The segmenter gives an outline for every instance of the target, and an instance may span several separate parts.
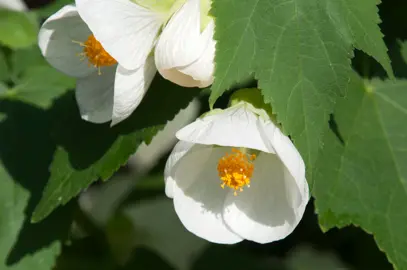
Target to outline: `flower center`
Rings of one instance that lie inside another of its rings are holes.
[[[228,153],[219,160],[217,169],[222,182],[221,186],[223,189],[226,185],[230,188],[234,189],[234,194],[236,197],[238,191],[242,192],[244,186],[250,187],[250,180],[252,176],[254,168],[253,162],[257,156],[255,154],[249,155],[237,149],[233,148],[231,154]]]
[[[99,74],[100,72],[100,67],[108,66],[112,66],[118,62],[107,52],[105,50],[99,41],[95,38],[93,34],[92,33],[84,43],[82,42],[73,41],[83,47],[83,53],[80,54],[80,56],[86,56],[90,64],[99,69]]]

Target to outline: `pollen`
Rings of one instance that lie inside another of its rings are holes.
[[[93,34],[91,34],[85,42],[72,41],[75,43],[79,43],[78,44],[83,47],[83,52],[79,54],[81,56],[88,59],[90,65],[92,65],[97,68],[99,69],[99,75],[100,73],[100,68],[102,67],[115,65],[117,62],[103,47],[99,41],[95,38]]]
[[[221,186],[223,189],[226,186],[234,190],[234,195],[236,196],[238,191],[242,192],[244,186],[250,187],[250,183],[254,168],[253,162],[256,158],[256,154],[249,155],[235,148],[232,148],[232,153],[228,153],[219,160],[217,169],[219,174],[220,180],[222,181]]]

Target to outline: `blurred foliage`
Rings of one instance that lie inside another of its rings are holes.
[[[35,44],[39,28],[37,17],[35,13],[24,13],[15,11],[5,10],[0,9],[0,43],[12,48],[22,48],[30,46]]]

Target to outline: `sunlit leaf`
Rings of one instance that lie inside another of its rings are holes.
[[[405,123],[407,119],[407,81],[399,80],[395,82],[375,80],[370,82],[364,81],[354,74],[347,98],[339,101],[334,114],[340,138],[331,132],[326,134],[324,142],[325,146],[317,162],[313,193],[316,199],[316,205],[321,225],[326,230],[335,226],[342,227],[351,224],[356,224],[368,232],[373,234],[378,245],[386,254],[397,269],[407,269],[407,244],[405,236],[407,232],[406,222],[407,214],[402,209],[407,203],[407,141],[407,127]]]

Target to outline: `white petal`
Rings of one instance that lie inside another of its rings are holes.
[[[175,13],[162,32],[156,46],[155,54],[155,58],[158,69],[165,69],[177,66],[182,66],[190,64],[198,58],[203,48],[199,42],[200,40],[200,4],[199,0],[187,0],[185,4]]]
[[[172,151],[168,159],[167,160],[164,171],[165,191],[166,195],[170,198],[173,198],[173,191],[174,181],[173,177],[171,173],[177,163],[195,144],[187,142],[181,141],[179,141],[175,146]]]
[[[220,147],[195,146],[181,159],[178,162],[171,173],[176,182],[173,186],[174,207],[181,221],[188,230],[198,236],[211,242],[232,244],[243,240],[227,228],[224,223],[222,218],[222,214],[225,197],[228,192],[220,187],[220,181],[218,176],[217,167],[218,160],[223,156],[228,149]]]
[[[256,149],[265,152],[272,153],[275,151],[266,145],[264,140],[262,131],[259,127],[264,120],[250,110],[246,109],[246,105],[240,105],[231,107],[219,113],[206,116],[202,119],[198,119],[191,124],[178,131],[176,135],[179,140],[188,141],[194,143],[209,145],[216,145],[236,147],[242,147]]]
[[[301,206],[294,208],[292,206],[290,193],[294,193],[299,194],[300,192],[294,183],[289,183],[294,180],[290,177],[286,178],[285,170],[284,166],[276,155],[261,153],[255,161],[255,167],[250,186],[236,196],[229,194],[226,199],[225,204],[225,208],[223,214],[224,220],[231,230],[246,239],[261,243],[266,243],[276,241],[284,238],[292,232],[298,224],[304,214],[305,208],[309,198],[307,194],[303,194]]]
[[[290,139],[282,133],[280,129],[274,125],[274,123],[270,121],[266,125],[262,126],[266,134],[268,134],[268,140],[270,144],[274,147],[276,153],[283,163],[287,169],[287,173],[291,175],[295,181],[297,185],[299,190],[303,193],[308,193],[309,188],[306,180],[305,179],[305,167],[304,162],[301,156],[296,148]],[[301,198],[292,198],[294,205],[300,205],[302,201],[301,202]]]
[[[138,107],[146,93],[155,75],[156,70],[153,57],[149,57],[143,66],[135,70],[129,71],[119,65],[116,72],[114,90],[114,100],[112,120],[112,126],[127,118]]]
[[[76,0],[78,11],[83,19],[88,25],[97,39],[111,56],[117,60],[120,65],[129,70],[133,70],[139,68],[145,61],[153,48],[158,32],[165,18],[162,14],[156,13],[138,5],[129,0]]]
[[[215,47],[216,43],[213,39],[214,27],[214,21],[212,20],[208,25],[203,34],[203,40],[205,40],[205,48],[203,53],[196,61],[185,67],[179,68],[179,71],[190,76],[197,82],[196,86],[202,88],[207,87],[212,84],[214,79],[213,75],[214,71],[214,65]]]
[[[42,53],[47,60],[53,67],[70,76],[79,78],[84,77],[94,72],[95,68],[89,65],[86,56],[80,56],[79,54],[83,53],[83,46],[77,43],[85,42],[92,33],[80,17],[75,6],[71,5],[67,5],[47,19],[40,29],[38,37],[38,43]]]
[[[116,71],[116,66],[101,68],[101,76],[96,72],[85,78],[78,79],[76,89],[76,99],[83,119],[90,122],[97,123],[102,123],[110,121],[111,119],[113,107],[114,83],[114,79]]]
[[[200,4],[199,0],[188,0],[182,7],[171,19],[164,29],[157,44],[155,52],[155,59],[158,70],[163,77],[177,84],[187,87],[205,87],[211,84],[213,80],[212,76],[213,72],[213,59],[215,51],[215,43],[213,39],[214,24],[212,20],[203,33],[200,32]]]
[[[3,8],[16,11],[23,11],[27,10],[27,6],[25,5],[24,1],[20,0],[0,0],[0,8]]]

